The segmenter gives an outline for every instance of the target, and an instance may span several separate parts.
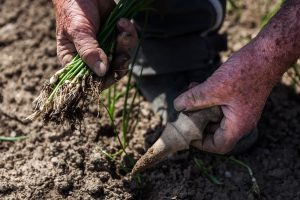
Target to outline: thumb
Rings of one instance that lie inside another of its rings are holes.
[[[198,85],[191,88],[190,89],[179,96],[174,100],[174,108],[178,111],[192,111],[201,109],[214,106],[219,104],[220,102],[218,97],[217,99],[216,91],[213,91],[206,82],[203,83]]]
[[[96,39],[96,34],[92,32],[87,32],[83,30],[81,30],[81,31],[77,33],[75,37],[73,37],[73,41],[76,49],[83,61],[89,66],[92,71],[96,73],[99,77],[103,77],[106,73],[108,70],[108,60],[106,55],[104,51],[100,48],[97,40]]]

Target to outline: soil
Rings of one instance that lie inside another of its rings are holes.
[[[90,105],[81,125],[75,130],[67,126],[52,124],[44,125],[40,119],[30,124],[22,120],[31,113],[31,103],[38,94],[45,80],[59,68],[56,56],[55,20],[51,2],[46,0],[0,0],[0,136],[15,136],[28,135],[26,140],[15,142],[0,142],[0,199],[143,199],[147,200],[180,199],[231,199],[300,199],[300,126],[300,105],[299,96],[293,87],[284,82],[276,87],[269,98],[257,128],[260,133],[258,142],[246,152],[235,157],[248,165],[252,169],[260,191],[253,186],[253,181],[246,168],[228,161],[228,157],[211,155],[194,150],[183,152],[141,174],[140,179],[130,177],[128,170],[121,166],[130,166],[130,160],[125,155],[117,157],[115,161],[111,160],[102,152],[116,153],[121,148],[104,109],[98,114],[97,105]],[[241,15],[231,10],[223,28],[229,30],[230,52],[239,48],[258,31],[261,17],[271,6],[274,1],[250,1],[239,3]],[[126,152],[135,159],[139,158],[157,137],[161,126],[160,117],[151,112],[149,104],[140,96],[138,106],[134,107],[133,116],[137,124],[136,129],[128,134],[129,144]],[[222,185],[212,183],[194,162],[194,158],[201,159],[209,173],[221,181]],[[121,100],[116,111],[116,125],[120,124],[122,105]],[[122,87],[126,79],[117,86]],[[223,54],[224,59],[230,54]]]

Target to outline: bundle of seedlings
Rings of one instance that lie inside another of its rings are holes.
[[[44,85],[38,97],[34,100],[33,105],[34,113],[26,119],[33,120],[40,116],[42,116],[45,122],[52,121],[57,122],[70,121],[74,123],[82,118],[82,110],[86,105],[85,101],[88,99],[96,100],[100,101],[100,94],[102,90],[102,84],[106,77],[101,78],[97,77],[82,60],[78,54],[72,59],[72,61],[54,74]],[[139,12],[148,8],[153,0],[120,0],[110,14],[102,26],[100,31],[97,36],[97,39],[101,47],[108,57],[112,57],[116,41],[116,24],[120,18],[125,18],[132,19]]]

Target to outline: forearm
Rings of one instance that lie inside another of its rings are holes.
[[[279,11],[262,30],[257,36],[251,43],[254,49],[253,55],[252,59],[257,60],[261,60],[264,66],[261,66],[261,68],[267,68],[268,77],[265,77],[275,82],[279,80],[282,74],[299,58],[300,54],[300,1],[296,0],[287,0]]]

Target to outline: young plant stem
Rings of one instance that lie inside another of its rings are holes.
[[[123,151],[126,155],[128,155],[125,148],[127,147],[123,146],[123,144],[121,140],[121,139],[118,134],[117,129],[112,116],[110,112],[109,112],[107,107],[103,104],[103,106],[106,110],[112,123],[113,129],[114,132],[118,140],[119,144],[120,144]]]
[[[133,68],[138,55],[139,49],[140,51],[141,44],[141,40],[140,40],[136,50],[135,53],[132,64],[131,65],[131,69],[129,70],[128,79],[126,87],[126,89],[124,101],[124,107],[122,113],[122,142],[123,146],[126,146],[127,144],[127,127],[129,127],[125,124],[128,124],[128,110],[127,112],[128,99],[131,83],[133,72]]]
[[[256,179],[254,176],[254,174],[252,170],[248,165],[232,156],[230,156],[229,158],[229,162],[230,160],[231,162],[241,166],[247,169],[248,172],[251,178],[252,186],[253,191],[259,196],[260,196],[260,189]]]
[[[144,23],[144,25],[141,36],[132,61],[128,76],[128,82],[127,82],[125,95],[124,102],[124,107],[122,113],[122,139],[123,145],[125,145],[126,147],[127,141],[128,126],[129,120],[129,116],[127,110],[128,98],[131,82],[132,77],[133,73],[133,68],[137,59],[139,51],[141,47],[141,45],[144,39],[144,35],[143,34],[145,31],[147,26],[149,14],[150,13],[146,12]],[[143,68],[142,69],[139,76],[141,76]],[[132,105],[133,103],[135,98],[134,96],[133,100]]]
[[[216,185],[221,185],[225,184],[223,183],[222,182],[218,180],[218,178],[211,174],[207,168],[206,169],[205,165],[202,160],[198,159],[199,158],[194,158],[194,163],[195,161],[196,165],[203,174],[207,177],[209,181]]]
[[[27,136],[23,136],[13,137],[2,137],[1,135],[0,140],[0,141],[11,142],[13,142],[23,140],[29,138]]]

